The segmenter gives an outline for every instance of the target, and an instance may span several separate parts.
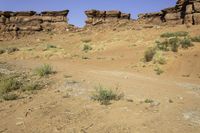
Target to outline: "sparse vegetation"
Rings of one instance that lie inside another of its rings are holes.
[[[153,62],[156,64],[156,63],[161,64],[161,65],[166,64],[166,58],[164,57],[162,52],[160,51],[156,51],[156,53],[153,58]]]
[[[45,49],[42,51],[47,51],[48,50],[58,48],[56,46],[51,44],[47,44]]]
[[[40,67],[35,69],[35,73],[40,76],[42,77],[47,75],[55,73],[53,71],[52,65],[51,67],[49,64],[45,64],[41,66]]]
[[[4,100],[8,101],[12,100],[16,100],[20,97],[16,94],[14,93],[5,93],[7,94],[3,94],[2,97]]]
[[[161,37],[165,38],[176,37],[184,37],[188,35],[188,32],[182,31],[178,31],[180,32],[168,32],[161,34]]]
[[[91,99],[97,101],[98,101],[102,104],[104,105],[108,105],[109,104],[111,100],[120,100],[123,96],[122,94],[118,94],[118,93],[113,91],[113,90],[106,88],[100,85],[97,87],[95,87],[95,92],[92,96]],[[117,89],[116,90],[117,92]]]
[[[155,102],[151,99],[145,99],[145,101],[143,102],[147,103],[151,103]]]
[[[92,41],[91,39],[85,38],[87,39],[82,39],[83,44],[84,43],[88,43]]]
[[[191,41],[194,42],[200,42],[200,36],[194,36],[196,37],[191,37]]]
[[[145,51],[145,53],[144,58],[146,62],[148,62],[152,61],[153,58],[156,52],[156,48],[152,47],[151,47],[149,48]]]
[[[193,45],[190,39],[188,38],[184,38],[184,39],[180,41],[180,43],[182,47],[183,48],[187,48],[193,46]]]
[[[10,47],[12,48],[8,48],[6,49],[8,54],[18,51],[19,51],[19,49],[15,47]]]
[[[31,83],[27,83],[23,86],[22,91],[33,91],[41,89],[42,87],[39,83],[35,82]]]
[[[155,71],[157,75],[160,75],[165,72],[161,69],[161,68],[157,66],[154,70]]]
[[[169,39],[169,46],[171,47],[171,51],[176,52],[178,52],[179,43],[179,39],[176,37],[174,38]]]
[[[92,48],[90,45],[86,44],[85,43],[82,50],[85,52],[87,52],[93,49]]]

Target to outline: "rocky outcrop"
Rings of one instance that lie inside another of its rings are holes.
[[[122,12],[116,10],[108,11],[91,10],[90,10],[86,10],[88,11],[85,11],[86,17],[87,15],[86,26],[91,26],[92,24],[92,26],[100,24],[107,23],[117,22],[125,20],[125,21],[130,20],[131,15],[126,13],[122,13]]]
[[[170,25],[183,24],[193,24],[195,25],[200,24],[200,0],[178,0],[176,4],[176,6],[164,9],[160,12],[159,13],[155,13],[141,14],[138,16],[140,18],[137,20],[144,22],[144,23],[159,24],[166,24]]]
[[[4,12],[0,11],[0,34],[7,34],[5,33],[13,34],[13,36],[17,36],[20,34],[26,34],[33,33],[39,31],[53,31],[57,30],[61,31],[62,30],[66,30],[67,24],[67,15],[69,11],[67,10],[63,10],[65,11],[46,11],[39,13],[39,14],[34,11],[21,12],[17,12],[5,11]]]

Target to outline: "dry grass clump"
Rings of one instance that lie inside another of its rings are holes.
[[[175,37],[183,37],[188,36],[188,32],[182,31],[178,31],[180,32],[167,32],[160,35],[162,38],[166,38]]]
[[[35,69],[35,72],[38,76],[43,77],[54,73],[53,68],[52,66],[48,64],[45,64]]]

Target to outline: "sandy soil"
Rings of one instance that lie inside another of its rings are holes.
[[[180,49],[178,53],[169,52],[163,53],[167,59],[167,64],[163,65],[158,65],[165,71],[162,75],[157,75],[154,70],[157,65],[152,63],[145,63],[141,61],[147,48],[154,45],[156,40],[161,40],[160,34],[165,32],[186,31],[192,36],[200,35],[199,26],[194,26],[187,28],[183,26],[175,27],[162,27],[155,29],[130,30],[84,31],[76,33],[54,34],[38,34],[16,40],[4,41],[0,42],[0,48],[12,47],[16,47],[21,50],[11,54],[4,54],[0,55],[0,62],[5,62],[20,71],[30,70],[31,71],[42,64],[46,63],[51,64],[57,73],[51,76],[52,84],[45,89],[41,90],[36,94],[33,94],[26,98],[19,99],[14,101],[4,101],[0,102],[0,133],[51,133],[69,133],[155,133],[200,133],[200,127],[200,43],[197,43],[192,47],[188,49]],[[120,91],[124,93],[124,99],[117,101],[113,101],[109,106],[101,105],[97,102],[91,100],[90,97],[95,87],[100,84],[109,88],[119,87]],[[93,49],[86,53],[82,50],[85,40],[89,40],[87,43],[91,45]],[[50,50],[44,50],[49,43],[58,47]],[[153,99],[153,104],[144,103],[145,99]],[[71,76],[70,78],[65,78],[65,74]]]

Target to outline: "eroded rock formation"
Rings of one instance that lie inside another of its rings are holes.
[[[39,14],[34,11],[21,12],[17,12],[5,11],[4,12],[0,11],[0,34],[4,34],[9,33],[10,35],[17,36],[20,34],[28,34],[39,31],[49,31],[60,30],[58,31],[66,30],[67,24],[67,17],[69,10],[65,10],[63,11],[47,11],[39,13]]]
[[[86,21],[86,25],[88,26],[93,25],[93,26],[98,24],[107,23],[117,22],[125,20],[125,21],[130,20],[131,15],[126,13],[122,13],[122,12],[116,10],[108,11],[91,10],[90,10],[86,10],[88,11],[85,11],[86,16],[88,17]]]
[[[200,0],[178,0],[176,4],[176,6],[164,9],[161,12],[157,13],[140,14],[138,17],[139,17],[138,21],[141,21],[145,23],[156,24],[163,24],[163,23],[171,25],[180,24],[193,24],[195,25],[200,24]]]

